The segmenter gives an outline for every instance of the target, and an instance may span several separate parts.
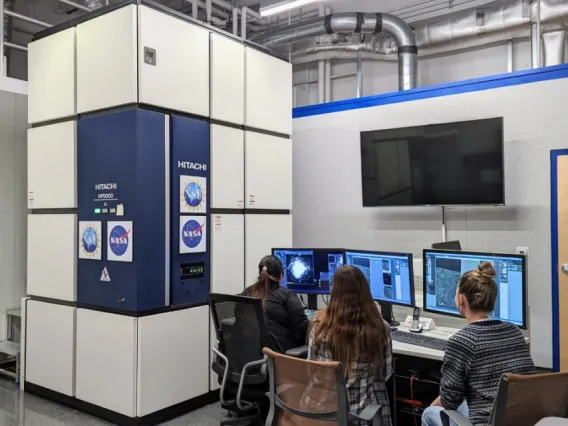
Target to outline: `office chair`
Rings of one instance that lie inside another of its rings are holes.
[[[505,374],[501,377],[496,397],[490,417],[489,426],[533,426],[543,419],[549,417],[568,418],[568,373],[552,373],[548,374],[522,375]],[[450,419],[458,426],[471,426],[470,421],[456,411],[444,410],[440,414],[444,426],[450,426]]]
[[[221,386],[220,392],[221,406],[231,413],[235,413],[241,417],[221,422],[221,426],[245,426],[253,424],[262,425],[260,410],[263,404],[267,403],[266,393],[268,389],[267,361],[262,353],[262,347],[272,346],[265,319],[264,308],[261,300],[249,297],[219,294],[210,294],[209,299],[211,313],[216,333],[218,348],[212,347],[213,359],[212,370],[218,375]],[[227,395],[231,395],[232,399],[225,399]]]
[[[368,405],[360,415],[350,413],[343,367],[339,362],[315,362],[279,354],[265,347],[263,351],[268,358],[270,385],[270,409],[266,424],[268,426],[308,426],[336,424],[340,426],[346,426],[357,421],[371,422],[380,425],[381,405]]]

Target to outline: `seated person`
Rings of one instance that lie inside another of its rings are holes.
[[[258,281],[244,291],[241,295],[263,299],[265,309],[268,328],[273,344],[272,350],[282,353],[305,344],[307,339],[307,333],[309,322],[302,304],[296,295],[287,289],[280,286],[280,282],[283,277],[283,266],[280,260],[274,256],[265,256],[258,265],[259,271]]]
[[[332,284],[332,290],[327,308],[318,312],[312,321],[309,337],[308,350],[308,359],[315,361],[334,361],[341,362],[345,370],[347,390],[350,411],[358,415],[370,404],[382,405],[378,426],[391,426],[391,419],[387,391],[385,383],[392,374],[392,361],[389,325],[385,322],[372,298],[369,285],[364,275],[358,268],[351,266],[340,266],[335,273]],[[321,400],[321,406],[326,403]],[[310,403],[317,404],[317,400]]]
[[[520,330],[515,325],[488,317],[494,310],[497,294],[497,287],[493,279],[496,273],[491,263],[483,261],[477,269],[466,273],[460,278],[456,294],[455,302],[461,314],[466,318],[468,325],[451,337],[447,343],[441,372],[440,395],[424,412],[422,418],[422,426],[442,425],[440,415],[441,410],[457,410],[474,425],[487,425],[496,395],[500,378],[504,373],[525,374],[533,374],[535,370],[526,342]]]

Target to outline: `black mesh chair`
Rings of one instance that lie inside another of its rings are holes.
[[[221,422],[221,426],[245,426],[253,424],[262,425],[263,421],[260,412],[263,407],[267,407],[268,401],[266,395],[268,388],[268,382],[267,361],[262,352],[263,347],[273,347],[267,327],[262,301],[258,299],[242,296],[218,294],[210,294],[209,301],[217,338],[218,348],[212,345],[213,357],[212,369],[218,375],[221,386],[220,395],[222,407],[240,417]]]

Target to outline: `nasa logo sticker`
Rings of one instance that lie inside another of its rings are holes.
[[[130,221],[109,221],[107,224],[107,260],[111,261],[126,262],[132,262],[133,258],[132,251],[133,243],[133,223]]]
[[[101,260],[102,256],[101,250],[102,236],[102,222],[95,222],[81,221],[79,224],[79,259],[97,260]]]
[[[206,213],[207,203],[207,196],[206,187],[207,179],[203,177],[182,175],[180,177],[180,213]]]
[[[206,216],[182,216],[180,219],[180,239],[179,243],[180,249],[180,254],[193,253],[200,253],[205,252],[207,248],[206,239],[207,226]]]

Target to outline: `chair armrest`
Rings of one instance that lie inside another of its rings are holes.
[[[255,361],[250,362],[244,365],[242,370],[237,393],[236,401],[237,407],[241,410],[245,411],[247,407],[243,403],[241,397],[244,385],[245,378],[248,370],[252,368],[261,366],[264,368],[267,363],[267,359],[265,356],[263,359]]]
[[[371,404],[366,407],[360,414],[349,413],[350,422],[358,420],[366,422],[372,422],[377,415],[381,409],[381,405],[377,405]]]
[[[306,345],[291,349],[286,352],[286,355],[289,356],[297,358],[304,358],[304,360],[307,356],[308,351],[308,347],[309,346]]]
[[[472,426],[469,420],[465,418],[462,414],[457,411],[453,410],[443,410],[440,414],[443,426],[450,426],[450,419],[458,426]]]

